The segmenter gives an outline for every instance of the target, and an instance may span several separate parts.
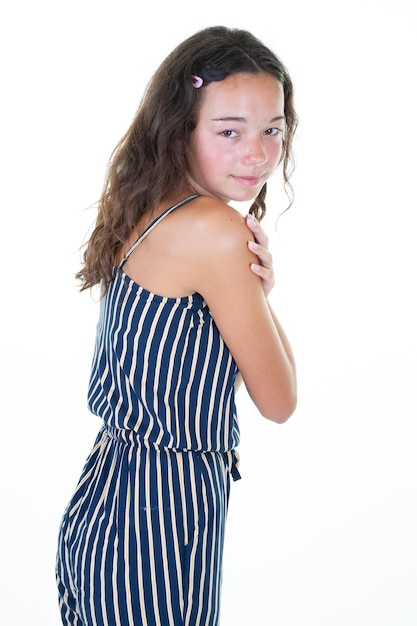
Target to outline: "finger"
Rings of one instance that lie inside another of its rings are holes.
[[[259,222],[259,221],[250,214],[246,215],[246,223],[248,227],[254,235],[256,241],[261,244],[264,248],[268,249],[268,238],[265,232]]]
[[[252,271],[258,275],[266,282],[271,283],[273,279],[273,274],[271,270],[266,268],[261,265],[252,262],[250,266]]]
[[[248,245],[249,249],[257,256],[262,266],[268,269],[271,269],[273,264],[272,261],[272,256],[269,251],[259,244],[249,240]]]
[[[263,290],[267,296],[274,286],[275,282],[273,272],[253,262],[250,266],[251,271],[259,277],[261,278],[262,282]]]

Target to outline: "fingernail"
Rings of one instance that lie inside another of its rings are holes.
[[[258,247],[258,244],[250,240],[249,242],[248,240],[248,244],[249,248],[253,251],[256,251]]]

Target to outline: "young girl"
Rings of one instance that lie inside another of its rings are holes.
[[[113,154],[100,203],[96,225],[86,249],[83,266],[78,275],[83,290],[99,284],[103,294],[88,396],[89,409],[103,419],[103,425],[62,522],[57,561],[57,574],[62,620],[65,625],[112,626],[213,626],[218,624],[223,543],[230,477],[239,478],[236,448],[239,438],[234,392],[241,376],[256,407],[264,417],[281,424],[293,413],[296,401],[295,365],[290,346],[267,298],[275,280],[266,237],[258,222],[265,212],[266,181],[280,167],[287,186],[291,161],[291,144],[296,125],[291,79],[281,61],[249,32],[212,26],[187,39],[168,56],[151,80],[134,121]],[[229,202],[252,202],[249,215],[244,219]]]

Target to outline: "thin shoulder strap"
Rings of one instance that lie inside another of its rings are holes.
[[[122,261],[117,268],[121,269],[128,259],[140,244],[145,238],[165,217],[178,208],[186,204],[197,197],[198,197],[198,193],[188,197],[182,201],[172,206],[167,209],[151,222],[136,241],[129,249],[126,253]]]

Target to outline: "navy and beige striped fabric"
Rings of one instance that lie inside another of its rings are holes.
[[[142,288],[124,273],[123,265],[141,242],[164,217],[197,196],[193,196],[170,208],[152,223],[129,251],[121,265],[114,270],[114,280],[102,302],[88,398],[90,410],[103,419],[103,427],[88,458],[75,493],[67,508],[61,525],[57,563],[57,573],[62,621],[67,626],[218,626],[219,618],[223,541],[231,475],[238,479],[236,447],[239,440],[234,394],[236,365],[219,332],[202,297],[198,294],[177,298],[161,297]]]

